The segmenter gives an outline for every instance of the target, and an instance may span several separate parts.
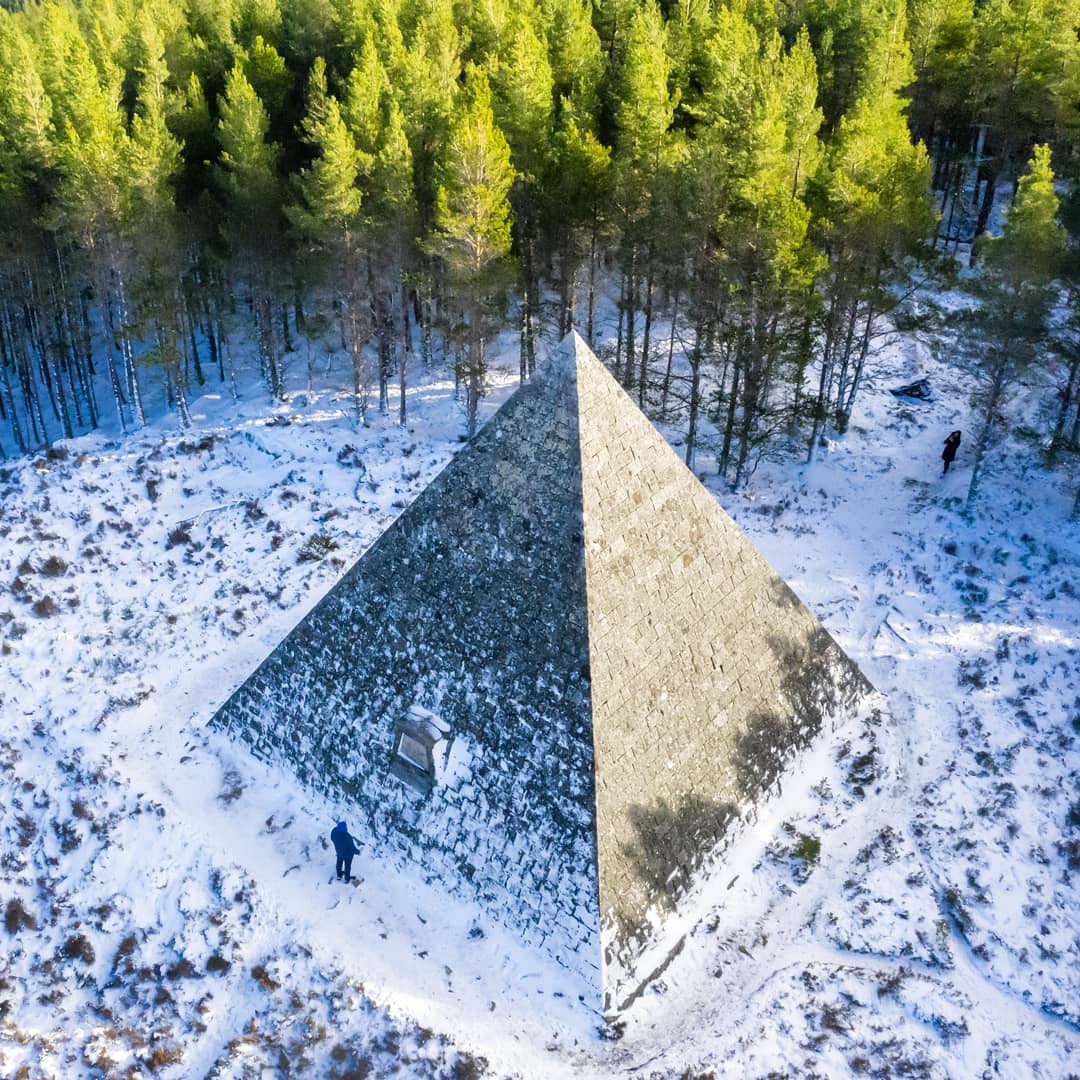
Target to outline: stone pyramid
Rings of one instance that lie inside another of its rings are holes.
[[[702,869],[720,857],[731,826],[771,790],[791,759],[818,731],[855,711],[872,691],[864,677],[681,461],[577,335],[572,333],[529,383],[524,384],[220,709],[211,722],[247,742],[255,755],[291,766],[302,781],[349,808],[350,828],[375,849],[414,861],[449,890],[520,933],[582,979],[588,1003],[614,1014],[635,996],[664,946],[664,925]]]

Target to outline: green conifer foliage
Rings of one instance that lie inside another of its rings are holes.
[[[276,398],[283,393],[273,310],[280,258],[282,187],[278,172],[279,147],[267,140],[270,120],[239,61],[230,73],[219,106],[220,117],[218,135],[221,148],[220,162],[216,170],[217,181],[224,198],[224,234],[233,255],[246,270],[253,290],[259,352],[271,393]]]
[[[435,193],[435,162],[442,155],[455,105],[462,66],[461,38],[454,20],[452,5],[448,0],[431,0],[427,10],[420,15],[402,61],[401,76],[401,102],[414,162],[416,189],[422,225],[426,232],[432,224]]]
[[[910,80],[910,62],[906,44],[889,30],[879,38],[879,50],[892,58],[886,66],[890,78],[875,74],[849,112],[840,120],[814,184],[818,233],[830,259],[826,284],[826,313],[820,383],[810,447],[811,456],[822,424],[831,417],[840,432],[846,429],[861,384],[865,366],[883,315],[896,305],[890,287],[911,269],[912,260],[921,253],[935,218],[929,194],[930,162],[924,145],[912,142],[905,115],[907,102],[898,92]]]
[[[587,309],[584,327],[587,340],[593,341],[599,245],[610,193],[611,152],[579,119],[573,106],[564,100],[560,125],[555,135],[554,146],[544,187],[547,200],[544,210],[546,230],[553,236],[553,245],[559,254],[561,304],[559,334],[564,334],[575,326],[578,267],[587,259]]]
[[[373,154],[378,143],[383,122],[382,103],[390,88],[389,77],[381,62],[373,33],[364,42],[356,58],[356,62],[348,76],[342,107],[342,115],[357,145],[364,153]]]
[[[1016,199],[1007,213],[1001,237],[984,240],[985,272],[972,280],[972,288],[979,301],[977,315],[981,355],[975,361],[981,384],[973,401],[979,413],[971,476],[965,508],[970,515],[975,505],[988,450],[993,443],[998,415],[1005,403],[1006,395],[1020,373],[1037,358],[1038,346],[1046,334],[1048,315],[1056,294],[1055,279],[1061,269],[1065,248],[1065,229],[1058,223],[1059,201],[1055,191],[1050,148],[1045,144],[1035,146],[1026,174],[1020,178]]]
[[[515,176],[506,139],[495,123],[488,80],[482,69],[469,64],[461,99],[437,174],[434,251],[445,260],[465,321],[468,434],[471,439],[476,432],[477,412],[486,373],[484,349],[493,310],[505,294],[506,261],[511,245],[511,214],[509,194]]]
[[[520,319],[521,377],[529,377],[545,341],[579,323],[597,346],[599,298],[616,302],[615,371],[643,405],[685,425],[691,462],[707,409],[723,475],[738,484],[779,438],[816,442],[827,424],[842,430],[856,403],[865,363],[934,247],[953,253],[994,221],[994,203],[1038,144],[1052,145],[1057,164],[1072,162],[1080,121],[1080,8],[1071,0],[540,0],[51,0],[0,7],[0,434],[20,449],[97,423],[93,368],[108,372],[123,425],[141,422],[140,356],[183,413],[187,379],[200,380],[206,352],[224,380],[233,335],[250,334],[272,392],[283,393],[283,360],[311,312],[314,337],[378,364],[379,404],[387,408],[394,370],[404,380],[415,327],[426,362],[454,353],[469,381],[471,424],[483,385],[483,344],[509,311]],[[463,253],[469,189],[486,220],[481,269]],[[1057,406],[1051,460],[1080,425]],[[999,246],[982,243],[989,261],[976,272],[1000,288]],[[354,389],[362,412],[371,379],[357,360]],[[489,170],[483,182],[465,168],[469,156]],[[929,193],[931,180],[943,213],[935,225]],[[485,154],[467,132],[489,131]]]
[[[629,388],[636,380],[642,402],[647,389],[641,373],[648,366],[647,335],[639,367],[636,340],[636,326],[640,286],[645,283],[647,305],[651,304],[656,268],[657,240],[662,234],[673,174],[674,157],[671,130],[677,104],[669,89],[670,68],[666,48],[666,33],[659,9],[650,2],[637,10],[631,18],[619,71],[615,117],[616,139],[613,161],[616,210],[625,277],[623,305],[625,328],[621,381]],[[646,327],[650,321],[651,308],[646,306]]]
[[[599,104],[599,89],[604,70],[604,64],[599,35],[593,25],[590,6],[587,0],[541,0],[541,24],[546,30],[555,101],[565,99],[574,103],[580,112],[589,117],[594,116]]]
[[[183,333],[181,322],[180,282],[182,267],[174,189],[183,149],[166,124],[168,70],[165,62],[163,38],[149,13],[144,13],[138,24],[139,52],[142,58],[135,116],[132,120],[128,161],[130,192],[123,225],[137,268],[132,287],[142,337],[153,343],[141,359],[143,363],[153,363],[164,369],[169,399],[176,398],[182,426],[190,425],[181,361]]]

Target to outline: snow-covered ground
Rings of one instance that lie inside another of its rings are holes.
[[[425,883],[417,868],[358,857],[359,887],[331,884],[326,834],[341,812],[205,726],[216,707],[455,452],[463,424],[452,386],[432,371],[409,393],[410,427],[377,416],[360,432],[330,382],[273,407],[253,384],[239,405],[210,394],[193,402],[196,430],[180,434],[165,420],[128,439],[93,434],[0,470],[0,1076],[484,1076],[1063,1076],[1080,1071],[1080,618],[1077,600],[1080,530],[1067,521],[1070,495],[1034,463],[1030,448],[1006,445],[973,524],[958,516],[968,477],[965,452],[944,479],[937,454],[947,431],[968,425],[966,380],[911,341],[888,348],[849,431],[809,465],[764,463],[745,490],[720,500],[888,698],[891,715],[836,731],[813,748],[696,899],[701,914],[676,960],[606,1039],[545,960]],[[901,404],[886,387],[927,374],[938,390],[934,404]],[[484,406],[488,414],[513,389],[512,361]],[[1011,404],[1015,423],[1035,408],[1021,396]]]

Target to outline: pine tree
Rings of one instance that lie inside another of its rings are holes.
[[[416,25],[415,32],[402,62],[400,99],[414,163],[416,192],[424,233],[430,231],[434,216],[436,162],[443,154],[455,105],[462,68],[461,38],[456,28],[451,0],[432,0]]]
[[[369,35],[362,46],[347,80],[341,112],[359,150],[366,154],[374,155],[379,139],[383,120],[382,111],[383,100],[390,88],[389,78],[379,56],[374,37]]]
[[[611,151],[579,120],[574,106],[564,101],[559,129],[555,134],[553,151],[549,163],[549,172],[542,189],[546,200],[544,225],[559,256],[560,298],[559,338],[571,330],[576,322],[577,275],[582,261],[588,260],[587,283],[586,339],[593,345],[597,266],[600,251],[601,231],[610,188]]]
[[[36,281],[45,271],[41,237],[33,222],[38,210],[34,193],[47,189],[48,170],[54,160],[53,108],[38,71],[34,45],[11,14],[0,12],[0,420],[7,421],[15,451],[23,453],[38,441],[49,439],[40,398],[49,378],[48,362],[33,365],[27,345],[26,314],[36,314],[24,283]],[[65,435],[72,434],[70,413],[61,409],[60,421]],[[87,405],[93,417],[93,395],[87,395]],[[0,457],[4,457],[3,438],[0,431]],[[20,392],[22,410],[17,403],[15,388]],[[25,426],[20,419],[20,410],[25,414]]]
[[[613,163],[615,174],[615,192],[625,281],[623,291],[625,361],[620,372],[623,384],[629,388],[637,377],[636,318],[641,280],[645,279],[649,320],[654,282],[656,249],[673,161],[670,131],[677,103],[668,90],[670,70],[666,52],[664,24],[659,9],[651,1],[635,12],[631,19],[620,70],[615,110],[616,142]],[[644,401],[646,378],[638,377],[640,401]],[[642,351],[641,370],[647,369],[648,355]]]
[[[811,458],[822,426],[830,417],[839,431],[845,431],[861,384],[866,362],[884,314],[897,305],[892,286],[911,270],[913,260],[921,253],[934,219],[929,196],[930,164],[924,145],[912,143],[904,111],[907,103],[898,91],[910,81],[910,61],[906,46],[891,33],[879,39],[880,51],[891,58],[884,67],[891,75],[875,74],[849,114],[842,118],[814,184],[820,240],[830,259],[826,279],[826,312],[819,387],[809,450]]]
[[[1077,74],[1080,63],[1080,40],[1077,35],[1078,20],[1075,5],[1061,0],[990,0],[977,11],[974,66],[977,73],[975,114],[988,128],[982,171],[983,193],[974,235],[979,236],[987,227],[1001,177],[1015,177],[1028,147],[1035,141],[1050,137],[1063,125],[1074,125],[1078,119]]]
[[[399,423],[405,426],[407,413],[406,400],[407,377],[411,338],[408,293],[408,281],[418,217],[413,187],[413,164],[402,112],[396,100],[391,99],[387,104],[386,117],[373,168],[371,216],[377,260],[377,278],[384,297],[383,308],[392,313],[388,321],[398,331],[394,336],[398,348]]]
[[[505,295],[506,271],[511,242],[511,214],[509,195],[514,178],[509,145],[494,121],[489,83],[483,71],[470,63],[466,69],[465,83],[445,152],[437,173],[435,220],[436,229],[431,248],[445,260],[465,322],[468,438],[475,436],[478,407],[486,376],[485,341],[489,334],[493,312]]]
[[[770,40],[758,65],[752,104],[733,151],[736,178],[728,211],[722,220],[721,233],[727,293],[724,329],[732,362],[727,416],[719,463],[722,473],[729,467],[733,436],[737,439],[732,485],[739,486],[751,465],[751,453],[756,454],[774,429],[775,397],[782,366],[797,343],[816,278],[824,262],[808,240],[810,213],[803,197],[806,181],[803,169],[819,155],[814,139],[822,114],[813,107],[814,76],[803,51],[795,52],[789,63],[780,53],[778,39]]]
[[[144,361],[158,363],[165,372],[168,398],[176,397],[182,427],[190,425],[181,360],[180,342],[185,338],[181,324],[181,251],[173,185],[180,170],[181,146],[166,125],[166,82],[168,74],[164,56],[164,44],[154,22],[145,12],[138,25],[142,58],[136,112],[132,120],[129,165],[130,192],[124,226],[139,273],[134,292],[144,336],[154,342]]]
[[[738,321],[729,319],[728,265],[724,239],[735,235],[731,222],[739,187],[748,175],[743,126],[754,111],[761,85],[759,36],[740,6],[722,7],[708,24],[699,24],[691,67],[696,76],[690,82],[692,90],[683,108],[695,121],[687,166],[680,175],[679,205],[684,208],[682,230],[689,236],[686,314],[693,328],[687,357],[690,368],[685,462],[692,467],[696,456],[704,380],[720,345],[718,381],[729,407],[728,429],[734,433],[739,388],[733,370],[729,376],[730,346],[737,335],[731,329]],[[666,378],[662,405],[666,405],[670,379]]]
[[[938,146],[937,157],[949,156],[959,148],[949,145],[962,137],[961,125],[970,123],[972,99],[972,68],[975,31],[974,0],[909,0],[907,11],[908,30],[915,80],[912,90],[911,123],[914,134],[930,147]]]
[[[74,26],[58,17],[52,27],[58,38],[52,43],[62,70],[50,74],[56,81],[57,144],[55,148],[58,177],[54,201],[44,219],[50,229],[78,241],[91,263],[97,301],[106,312],[114,343],[121,356],[123,377],[118,373],[111,351],[108,358],[110,380],[122,425],[128,408],[137,427],[145,423],[141,388],[134,356],[134,317],[128,289],[128,256],[121,233],[130,193],[127,187],[129,143],[121,107],[123,73],[111,60],[98,32],[93,53]]]
[[[592,21],[589,0],[541,0],[541,21],[546,33],[553,83],[553,97],[556,102],[564,99],[573,105],[580,117],[594,118],[599,106],[599,92],[604,70],[604,63],[600,40]]]
[[[218,131],[221,153],[215,176],[225,204],[224,234],[236,262],[247,268],[252,289],[260,359],[272,396],[279,399],[284,391],[275,337],[274,302],[280,256],[280,216],[282,204],[281,184],[277,171],[280,150],[267,140],[270,119],[238,62],[229,75],[219,106],[220,118]]]
[[[292,78],[286,67],[284,58],[274,46],[265,41],[261,35],[256,35],[249,49],[238,50],[238,58],[247,80],[251,85],[271,121],[281,117],[287,98],[292,87]]]
[[[1069,186],[1060,208],[1060,220],[1067,234],[1067,247],[1062,263],[1062,276],[1068,292],[1067,316],[1052,342],[1054,351],[1064,363],[1063,378],[1059,378],[1056,388],[1056,415],[1046,453],[1047,466],[1052,469],[1057,467],[1062,458],[1068,458],[1074,467],[1080,467],[1080,190],[1074,180]],[[1080,512],[1080,490],[1078,490],[1076,511]]]
[[[231,15],[236,40],[243,46],[249,46],[259,37],[274,46],[280,43],[283,22],[281,6],[279,0],[233,0]]]
[[[291,65],[295,70],[309,70],[318,58],[329,56],[335,43],[335,13],[333,0],[289,0],[282,12],[282,46]]]
[[[309,80],[307,112],[302,125],[303,137],[313,156],[312,164],[298,173],[296,185],[300,200],[288,208],[288,217],[305,239],[326,252],[342,244],[349,248],[360,223],[361,192],[356,183],[362,171],[370,168],[371,158],[359,151],[337,100],[327,92],[325,61],[318,57],[313,67]]]
[[[327,93],[325,62],[320,58],[315,61],[309,80],[308,107],[302,126],[303,137],[314,158],[310,166],[301,170],[295,182],[299,200],[286,208],[286,214],[315,261],[324,268],[317,280],[332,285],[339,304],[353,373],[354,399],[359,423],[366,419],[367,381],[364,366],[364,347],[370,334],[364,300],[362,194],[357,182],[362,172],[370,169],[371,157],[359,151],[336,99]]]
[[[535,367],[535,329],[538,318],[539,275],[535,255],[539,214],[538,188],[551,145],[553,117],[553,78],[545,41],[535,30],[529,17],[520,10],[505,25],[503,49],[489,63],[495,117],[509,144],[516,177],[511,193],[517,248],[520,257],[521,279],[520,378],[524,380],[532,375]]]
[[[379,54],[373,29],[362,45],[348,79],[342,113],[349,130],[364,158],[364,172],[369,171],[380,150],[385,120],[385,108],[390,95],[390,81]],[[384,263],[380,249],[380,240],[372,231],[366,257],[368,298],[373,333],[377,336],[379,353],[379,408],[384,412],[388,407],[388,388],[391,371],[394,340],[393,322],[396,288],[383,280],[382,270]]]
[[[966,513],[973,513],[986,456],[993,440],[998,417],[1008,392],[1020,373],[1035,360],[1038,346],[1046,332],[1048,315],[1056,294],[1054,280],[1060,268],[1065,244],[1065,232],[1057,220],[1059,208],[1048,145],[1035,146],[1027,173],[1020,178],[1017,195],[1005,218],[1002,236],[984,241],[984,270],[973,282],[972,288],[979,301],[977,316],[980,329],[981,356],[976,368],[981,384],[973,403],[980,410],[972,470],[966,502]]]

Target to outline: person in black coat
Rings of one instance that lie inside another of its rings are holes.
[[[947,473],[951,464],[955,459],[961,440],[961,431],[955,429],[947,438],[944,443],[944,448],[941,456],[944,463],[943,471],[943,475]]]
[[[359,852],[354,839],[348,832],[345,821],[340,821],[330,833],[330,838],[334,846],[336,854],[336,875],[339,880],[343,879],[348,884],[351,880],[351,867],[353,856]]]

